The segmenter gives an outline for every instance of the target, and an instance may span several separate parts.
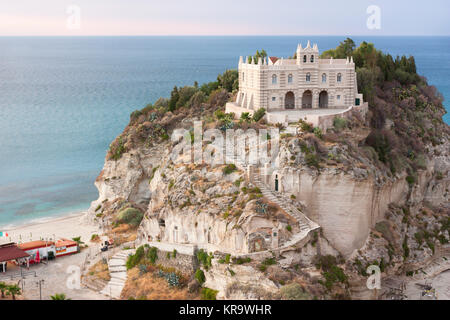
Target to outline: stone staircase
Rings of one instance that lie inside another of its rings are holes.
[[[420,270],[417,274],[414,274],[413,279],[418,281],[425,280],[429,278],[432,278],[437,275],[447,270],[450,270],[450,260],[447,259],[449,258],[439,257],[441,258],[436,259],[424,268]]]
[[[264,197],[265,197],[270,201],[280,206],[283,210],[297,221],[301,232],[296,233],[292,238],[278,249],[283,249],[288,248],[295,245],[305,238],[311,231],[315,230],[320,228],[320,226],[305,216],[305,215],[292,205],[291,205],[289,200],[286,199],[284,195],[273,191],[263,183],[258,173],[253,173],[251,177],[251,181],[254,185],[260,189]]]
[[[113,299],[119,299],[127,278],[127,274],[126,263],[128,256],[135,253],[135,249],[131,249],[127,250],[123,250],[117,253],[108,261],[108,265],[109,271],[111,278],[110,280],[100,293],[108,296]]]
[[[319,229],[319,225],[312,221],[290,203],[290,202],[283,194],[272,191],[261,179],[258,168],[254,167],[257,170],[249,171],[250,167],[245,163],[245,159],[241,159],[234,150],[228,150],[224,144],[223,154],[225,155],[226,162],[235,164],[239,169],[252,172],[250,178],[251,183],[260,189],[264,197],[280,206],[283,210],[297,221],[301,232],[296,233],[290,240],[275,250],[279,251],[294,246],[307,237],[310,232]],[[263,145],[259,146],[257,141],[249,142],[248,147],[249,149],[260,148],[271,141],[266,141]],[[242,137],[237,139],[242,142]]]

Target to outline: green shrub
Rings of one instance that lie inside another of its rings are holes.
[[[141,246],[137,248],[135,254],[129,256],[126,262],[126,266],[127,270],[129,270],[139,264],[144,256],[145,251],[144,246]]]
[[[266,258],[262,263],[262,264],[267,266],[271,265],[275,265],[276,263],[276,262],[275,258],[271,257],[273,258]]]
[[[250,122],[251,120],[251,118],[249,112],[243,112],[241,115],[240,120],[244,121],[245,122]]]
[[[316,126],[313,130],[314,135],[318,138],[321,139],[323,138],[323,133],[321,129],[317,127]]]
[[[407,235],[405,235],[404,240],[402,244],[403,252],[403,256],[405,260],[409,257],[410,250],[409,249],[407,239]]]
[[[158,258],[158,254],[157,256],[158,249],[155,247],[150,247],[147,252],[147,258],[152,264],[156,264],[155,263]]]
[[[258,265],[258,269],[262,272],[265,272],[267,270],[267,266],[263,264],[259,264],[261,265]]]
[[[233,263],[240,265],[243,264],[251,262],[253,260],[249,257],[245,257],[247,258],[238,257],[240,258],[233,258]]]
[[[233,164],[228,164],[228,166],[227,164],[223,170],[223,173],[226,175],[230,174],[236,171],[237,169],[237,167]]]
[[[406,180],[409,185],[414,185],[416,181],[415,177],[411,175],[410,175],[406,177]]]
[[[347,126],[347,120],[345,118],[339,117],[335,117],[333,121],[333,126],[336,130],[340,131],[346,128]]]
[[[199,262],[199,264],[200,262],[207,271],[210,266],[211,268],[212,255],[210,255],[202,249],[200,249],[197,253],[197,258]]]
[[[138,227],[142,220],[144,215],[143,214],[140,210],[133,208],[126,208],[122,210],[118,214],[117,218],[117,222],[121,224],[128,224],[132,226],[133,227]]]
[[[208,288],[202,288],[201,293],[202,300],[216,300],[216,298],[218,291]]]
[[[313,128],[314,129],[313,125],[301,119],[300,118],[299,123],[300,127],[303,132],[311,132],[309,133],[313,132]]]
[[[290,300],[310,300],[310,298],[301,285],[297,283],[293,283],[286,285],[281,288],[280,291],[283,299]]]
[[[198,283],[202,285],[205,281],[206,280],[205,277],[204,273],[201,269],[197,269],[195,273],[195,278],[198,282]]]
[[[319,169],[320,167],[319,161],[317,155],[312,153],[308,153],[310,154],[306,154],[305,157],[306,164],[311,167],[315,167],[315,168]]]
[[[253,121],[258,122],[265,116],[266,112],[267,111],[263,108],[261,108],[257,110],[253,115]]]
[[[116,161],[120,159],[122,155],[125,151],[125,144],[121,136],[116,143],[112,143],[110,146],[110,151],[111,155],[110,157],[111,159]]]

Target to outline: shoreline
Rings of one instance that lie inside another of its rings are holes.
[[[0,238],[0,244],[3,244],[11,242],[19,243],[44,239],[55,239],[66,238],[71,239],[75,237],[81,237],[81,241],[85,243],[89,243],[93,234],[100,234],[99,225],[91,224],[86,220],[84,218],[88,211],[80,211],[52,217],[43,218],[23,224],[9,227],[9,228],[2,230],[8,232],[8,237],[4,237]]]
[[[72,211],[55,215],[33,219],[26,221],[16,223],[13,223],[3,226],[0,225],[0,230],[8,232],[13,231],[17,229],[30,227],[35,226],[42,224],[55,222],[56,221],[65,220],[76,217],[80,217],[87,214],[87,209],[83,211]]]

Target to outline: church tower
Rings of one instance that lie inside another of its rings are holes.
[[[297,56],[296,64],[299,65],[306,66],[304,65],[313,66],[318,66],[319,62],[319,52],[317,44],[315,44],[312,48],[310,41],[308,41],[307,46],[303,49],[301,44],[298,45],[296,54]]]

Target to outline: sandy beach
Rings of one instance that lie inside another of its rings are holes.
[[[80,253],[69,256],[59,258],[48,263],[42,263],[38,265],[31,265],[27,272],[29,273],[22,281],[17,278],[11,279],[6,278],[2,280],[11,283],[17,283],[23,290],[23,294],[22,298],[36,300],[41,299],[46,300],[56,293],[64,293],[68,298],[76,300],[89,300],[106,299],[108,298],[94,291],[78,286],[71,285],[67,283],[74,277],[73,271],[82,270],[82,265],[89,260],[96,252],[100,251],[99,244],[89,242],[93,234],[101,234],[99,227],[88,223],[84,219],[85,213],[81,212],[66,216],[46,219],[48,220],[15,227],[5,230],[10,235],[6,238],[0,238],[0,243],[16,242],[16,243],[42,239],[52,239],[81,237],[81,240],[88,245],[88,248],[83,249]],[[0,274],[3,277],[19,272],[19,268],[13,264],[9,264],[9,271],[5,274]],[[39,281],[43,281],[39,288]],[[79,275],[75,276],[78,280]]]
[[[71,239],[75,237],[80,237],[83,242],[88,243],[91,238],[92,234],[98,234],[99,230],[98,226],[89,224],[84,221],[85,212],[81,212],[79,213],[72,214],[62,217],[50,218],[44,221],[21,225],[2,230],[8,232],[8,237],[4,237],[0,238],[0,244],[4,243],[13,242],[17,243],[43,239],[52,239],[67,238]]]

